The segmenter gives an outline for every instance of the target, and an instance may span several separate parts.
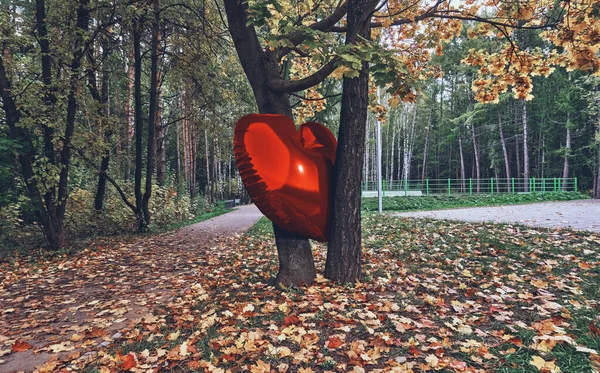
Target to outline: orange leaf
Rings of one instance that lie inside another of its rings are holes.
[[[284,325],[288,326],[294,324],[299,324],[301,321],[297,316],[293,315],[292,316],[288,316],[284,317]]]
[[[11,348],[12,352],[22,352],[28,350],[33,347],[33,346],[27,343],[28,342],[23,342],[19,340],[17,340],[12,346]]]
[[[129,354],[121,358],[123,362],[119,365],[121,369],[125,370],[129,370],[135,367],[137,364],[135,357],[133,354],[129,353]]]
[[[330,349],[335,349],[339,347],[343,344],[343,341],[337,337],[331,337],[327,343],[327,347]]]
[[[85,334],[85,337],[88,338],[96,338],[101,337],[106,335],[106,332],[100,328],[99,328],[95,326],[90,330],[87,330]]]
[[[409,347],[408,352],[409,353],[414,356],[416,357],[420,355],[420,351],[414,346],[410,346],[412,347]]]
[[[594,322],[592,321],[590,321],[588,326],[589,328],[590,333],[593,335],[596,334],[594,335],[600,336],[600,328],[596,326]]]

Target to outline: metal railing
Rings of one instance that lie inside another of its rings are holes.
[[[383,196],[405,196],[438,195],[469,194],[507,194],[528,193],[533,192],[540,193],[564,191],[577,192],[578,188],[577,177],[573,178],[532,178],[528,179],[520,178],[512,178],[508,179],[504,178],[474,179],[441,179],[407,180],[405,183],[403,180],[383,181]],[[377,197],[377,182],[365,182],[362,189],[364,197]]]

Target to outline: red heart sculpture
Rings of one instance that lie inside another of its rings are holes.
[[[236,123],[234,135],[234,154],[242,180],[254,202],[261,212],[281,228],[294,232],[302,236],[326,242],[328,237],[331,188],[337,142],[331,131],[319,123],[311,122],[302,124],[297,132],[292,120],[285,115],[262,114],[252,114],[243,117]]]

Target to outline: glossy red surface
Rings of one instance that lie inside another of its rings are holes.
[[[302,124],[297,132],[291,119],[287,116],[268,114],[252,114],[243,117],[236,123],[234,135],[234,154],[242,180],[254,202],[261,212],[280,227],[306,237],[327,242],[334,161],[337,142],[330,130],[318,123],[313,122]]]

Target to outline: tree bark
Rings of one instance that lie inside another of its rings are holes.
[[[505,140],[503,132],[500,110],[498,110],[498,125],[501,143],[503,153],[505,168],[505,173],[507,181],[507,191],[511,191],[511,185],[509,179],[511,178],[510,171],[510,167],[508,154]]]
[[[162,125],[162,112],[160,102],[162,79],[160,71],[157,67],[156,79],[157,89],[156,107],[154,123],[155,123],[156,135],[156,176],[157,184],[162,187],[165,186],[166,180],[166,135],[167,127]],[[162,40],[162,35],[159,28],[157,35],[157,59],[162,58],[162,50],[161,46]]]
[[[338,283],[355,282],[360,280],[362,255],[361,250],[361,193],[360,188],[362,176],[368,100],[368,62],[363,62],[359,76],[355,78],[343,77],[343,90],[338,141],[334,171],[333,195],[331,221],[327,257],[325,269],[325,277]],[[348,0],[346,45],[357,42],[352,36],[356,34],[363,38],[370,38],[370,16],[378,1],[366,0]]]
[[[253,26],[247,24],[247,3],[236,0],[225,0],[225,6],[228,22],[229,30],[242,66],[252,88],[260,113],[282,114],[293,118],[288,98],[282,93],[276,93],[271,90],[267,82],[273,78],[281,78],[275,56],[269,55],[262,49]],[[289,286],[304,283],[309,284],[313,282],[316,277],[316,272],[311,248],[308,239],[298,236],[293,233],[280,228],[274,225],[280,267],[279,272],[275,280],[275,284]]]
[[[125,180],[130,180],[131,174],[131,143],[135,133],[135,117],[134,110],[132,110],[132,103],[134,100],[134,83],[135,77],[134,64],[135,66],[134,57],[134,51],[133,44],[128,53],[127,66],[126,75],[127,73],[127,90],[124,110],[126,114],[127,124],[125,134],[125,143],[124,147],[126,152],[126,159],[125,172],[124,176]]]
[[[463,153],[462,141],[462,137],[463,136],[459,135],[459,151],[460,159],[461,179],[461,184],[462,192],[464,193],[466,188],[465,183],[466,176],[465,173],[465,169]]]
[[[147,149],[146,156],[146,170],[145,191],[142,200],[142,207],[146,226],[151,223],[151,215],[149,209],[149,203],[152,193],[152,180],[155,166],[156,144],[155,132],[156,128],[158,91],[158,61],[159,39],[159,0],[153,0],[154,19],[152,24],[151,55],[150,93],[149,102],[148,127]]]
[[[571,151],[571,131],[570,114],[568,111],[567,116],[566,130],[567,130],[566,136],[565,151],[563,168],[563,172],[562,176],[563,180],[561,188],[563,191],[567,191],[567,182],[566,180],[569,176],[569,159]]]
[[[428,123],[426,130],[425,143],[424,142],[423,161],[422,174],[421,178],[423,184],[424,183],[426,178],[427,178],[427,156],[428,150],[429,136],[430,130],[432,123],[433,107],[430,112]]]
[[[105,121],[110,117],[109,98],[109,73],[104,62],[101,73],[101,90],[100,97],[97,99],[100,105],[99,114],[98,129],[101,131],[105,141],[105,146],[109,146],[111,135],[111,128],[103,128]],[[106,177],[110,161],[110,152],[107,148],[103,153],[99,170],[99,176],[94,203],[95,210],[100,211],[103,209],[103,204],[105,196],[107,178]],[[94,71],[89,72],[91,90],[96,90],[96,81]],[[103,52],[108,49],[108,41],[106,37],[104,37],[101,44]],[[90,53],[88,53],[91,62],[94,60],[90,48]]]
[[[600,199],[600,142],[598,143],[597,158],[597,162],[598,162],[597,167],[596,184],[596,188],[594,198],[596,199]],[[600,111],[598,114],[597,121],[597,125],[596,138],[600,138]],[[597,89],[596,87],[596,91],[597,93]]]
[[[524,175],[524,186],[525,192],[529,192],[530,167],[529,164],[528,140],[527,125],[527,105],[525,100],[522,100],[522,115],[523,137],[523,153]]]
[[[136,215],[138,223],[138,231],[143,232],[146,228],[145,220],[143,215],[142,206],[142,193],[141,188],[143,164],[142,143],[143,138],[142,131],[143,124],[142,121],[141,76],[142,72],[141,50],[142,19],[133,19],[133,25],[134,75],[134,112],[135,134],[135,182],[134,182],[136,206]]]

